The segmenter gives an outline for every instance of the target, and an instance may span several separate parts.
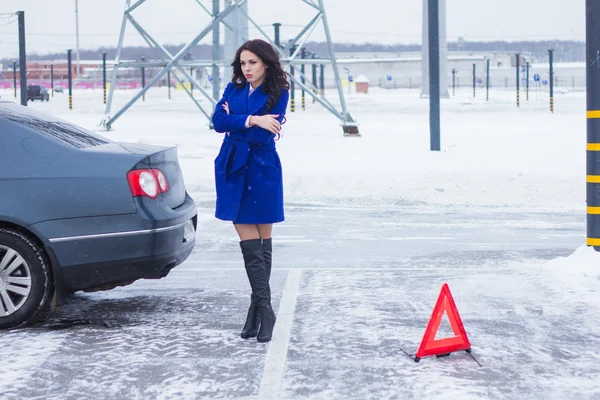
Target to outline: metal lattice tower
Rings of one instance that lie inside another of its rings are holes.
[[[171,54],[150,35],[135,19],[133,15],[134,10],[150,0],[125,0],[125,7],[105,114],[101,124],[109,131],[113,123],[149,90],[155,84],[173,69],[177,70],[195,87],[199,90],[210,106],[208,110],[195,98],[192,91],[183,84],[177,74],[172,74],[182,86],[190,98],[210,122],[213,110],[221,95],[220,90],[219,67],[230,67],[230,62],[222,62],[220,55],[220,24],[225,25],[225,56],[232,59],[236,49],[248,38],[247,29],[248,23],[252,24],[261,34],[279,53],[281,61],[288,73],[294,64],[331,64],[340,101],[341,110],[339,110],[326,99],[318,94],[318,88],[313,85],[310,80],[300,73],[299,68],[294,68],[295,72],[290,78],[316,101],[339,119],[345,136],[359,136],[357,124],[348,111],[344,96],[323,0],[300,0],[315,10],[316,14],[313,18],[290,43],[290,48],[296,49],[291,55],[285,54],[284,49],[276,45],[269,35],[250,17],[247,8],[248,4],[247,0],[224,0],[224,9],[220,12],[220,0],[212,0],[212,13],[199,0],[195,0],[212,18],[211,22],[191,41],[176,54]],[[123,107],[111,116],[112,101],[119,67],[162,67],[158,74]],[[163,60],[140,62],[124,62],[120,60],[127,23],[133,26],[151,48],[158,49],[163,53]],[[297,59],[298,54],[319,23],[323,26],[326,36],[328,54],[324,58],[314,59]],[[212,60],[187,61],[183,59],[187,52],[211,32],[213,37]],[[212,97],[184,67],[212,66]]]

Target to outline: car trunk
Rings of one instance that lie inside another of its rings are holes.
[[[169,187],[167,192],[162,193],[158,196],[171,208],[174,209],[182,205],[185,201],[185,187],[182,172],[178,161],[177,148],[173,147],[149,155],[148,157],[151,168],[158,169],[162,171],[167,179]]]
[[[166,148],[152,145],[114,142],[109,144],[86,149],[86,152],[92,153],[94,152],[111,153],[116,156],[120,155],[131,159],[130,169],[137,169],[152,168],[161,170],[164,174],[168,183],[168,191],[160,194],[157,199],[172,209],[179,207],[185,202],[185,188],[183,176],[178,160],[177,147]]]

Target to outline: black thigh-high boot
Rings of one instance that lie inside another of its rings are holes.
[[[263,249],[263,254],[265,262],[267,279],[267,282],[270,282],[271,271],[272,267],[272,237],[267,239],[262,239]],[[271,296],[270,283],[268,292],[269,296],[269,300],[271,300]],[[276,319],[274,311],[273,315],[274,323]]]
[[[257,299],[253,292],[251,296],[251,304],[249,307],[245,324],[240,335],[243,339],[253,338],[257,336],[260,325],[260,318],[258,314],[258,310],[256,305]],[[272,237],[267,239],[262,239],[263,255],[265,262],[267,281],[269,283],[272,266]],[[268,293],[269,297],[271,301],[271,295],[270,284],[269,287]],[[274,323],[276,319],[274,311],[273,315]]]
[[[262,342],[267,342],[271,340],[274,321],[273,316],[274,315],[271,307],[269,293],[269,286],[267,278],[265,261],[264,259],[262,241],[261,239],[242,240],[240,243],[245,265],[246,272],[252,289],[252,293],[257,302],[255,303],[260,321],[260,327],[257,336],[257,341]]]
[[[257,336],[260,325],[260,317],[258,313],[257,299],[253,289],[252,291],[251,298],[251,303],[248,310],[246,321],[240,335],[244,339],[253,338]],[[240,242],[240,246],[242,250],[242,253],[244,256],[245,267],[249,281],[250,281],[250,275],[248,272],[248,262],[246,261],[247,257],[244,253],[244,247],[248,247],[249,245]]]

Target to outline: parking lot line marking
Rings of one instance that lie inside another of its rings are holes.
[[[287,280],[277,315],[277,320],[274,328],[272,341],[270,342],[260,386],[258,398],[263,399],[278,399],[284,374],[285,366],[291,333],[291,329],[294,318],[294,314],[296,306],[296,302],[299,291],[302,269],[293,269],[289,271]]]

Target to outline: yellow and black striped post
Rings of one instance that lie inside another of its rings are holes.
[[[294,75],[294,69],[293,64],[290,64],[290,74],[292,78],[291,80],[290,78],[290,110],[291,112],[295,112],[295,84],[293,79]],[[292,56],[297,46],[293,45],[290,49],[290,56]]]
[[[141,71],[141,79],[142,89],[144,89],[146,85],[145,84],[145,68],[142,64]],[[145,101],[145,92],[143,92],[142,95],[142,101]],[[143,64],[145,61],[145,56],[141,56],[141,60]]]
[[[587,237],[587,246],[593,246],[595,250],[600,251],[600,59],[597,53],[600,43],[600,4],[595,0],[586,0],[586,81],[587,113]]]
[[[313,94],[313,98],[312,102],[314,105],[316,101],[315,98],[317,95],[317,64],[313,63],[312,66],[312,74]],[[316,57],[316,54],[312,52],[312,57],[313,61]]]
[[[107,101],[107,84],[106,65],[106,52],[102,52],[102,58],[103,78],[103,99],[105,105]]]
[[[54,68],[52,63],[51,65],[51,89],[52,97],[54,97]]]
[[[486,101],[489,101],[489,95],[490,77],[490,59],[487,59],[486,66]]]
[[[68,48],[67,52],[68,66],[68,81],[69,103],[69,110],[73,110],[73,106],[72,85],[72,50]]]
[[[16,61],[14,61],[13,64],[13,79],[14,95],[15,100],[17,97],[17,82],[16,65]]]
[[[550,100],[550,110],[553,114],[554,110],[554,83],[553,62],[553,55],[554,51],[553,49],[549,49],[549,78]]]
[[[170,69],[167,73],[167,77],[168,93],[168,99],[171,100],[171,76]]]
[[[305,65],[301,63],[301,83],[304,85],[306,83],[305,78]],[[305,110],[305,92],[304,87],[302,87],[301,94],[301,104],[302,110]],[[303,47],[301,50],[301,58],[304,59],[306,58],[306,49]]]
[[[587,148],[587,245],[596,247],[594,248],[600,251],[600,110],[591,110],[587,112],[588,123],[587,121],[587,135],[588,139]],[[588,109],[590,105],[589,94],[588,95]],[[599,85],[596,90],[600,90]]]
[[[520,107],[520,55],[518,52],[516,55],[516,97],[517,107]]]

